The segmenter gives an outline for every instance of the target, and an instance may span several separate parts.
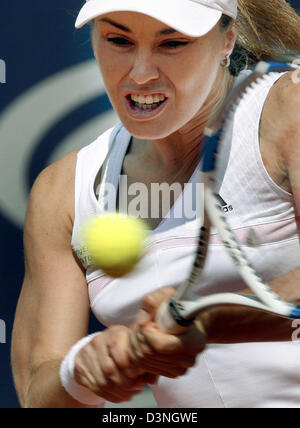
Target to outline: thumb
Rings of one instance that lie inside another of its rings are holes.
[[[163,302],[170,299],[176,292],[175,288],[168,287],[164,287],[144,297],[141,308],[137,315],[136,321],[140,326],[146,324],[151,321],[154,321],[158,309]]]
[[[143,309],[140,309],[137,314],[136,321],[136,322],[139,326],[143,326],[147,324],[148,322],[152,321],[152,317],[151,313],[148,312]]]
[[[174,288],[170,287],[164,287],[144,297],[142,304],[142,309],[146,310],[145,311],[150,313],[157,310],[160,305],[165,301],[170,299],[170,298],[176,294],[176,290]]]

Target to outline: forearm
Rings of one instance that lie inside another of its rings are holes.
[[[74,399],[66,392],[61,383],[59,372],[61,361],[58,360],[45,363],[39,367],[32,377],[31,382],[25,397],[25,403],[21,403],[22,407],[29,408],[91,408],[97,406],[90,406],[82,404]]]
[[[230,344],[235,343],[260,342],[291,341],[294,329],[292,325],[292,320],[282,318],[263,312],[248,308],[236,307],[231,306],[214,310],[204,315],[203,320],[204,327],[206,331],[208,343]]]
[[[294,329],[292,320],[282,318],[265,312],[247,308],[230,306],[216,309],[203,316],[203,322],[206,328],[208,337],[208,343],[237,343],[248,342],[287,341],[291,340]],[[273,290],[283,299],[287,301],[299,302],[300,293],[298,284],[300,284],[300,269],[296,269],[286,275],[269,283]],[[251,293],[249,289],[240,291],[244,294]]]

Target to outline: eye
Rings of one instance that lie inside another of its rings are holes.
[[[185,46],[190,42],[186,42],[180,41],[173,40],[166,42],[161,45],[162,46],[167,48],[168,49],[175,49],[181,46]]]
[[[132,43],[126,39],[122,37],[111,37],[107,38],[107,41],[117,46],[131,46]]]

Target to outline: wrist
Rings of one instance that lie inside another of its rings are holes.
[[[102,333],[95,333],[81,339],[73,345],[65,357],[61,364],[59,373],[60,375],[61,384],[68,393],[72,397],[79,402],[86,405],[95,406],[104,406],[105,400],[101,397],[85,387],[76,382],[74,375],[75,358],[79,351],[85,346],[97,335]]]

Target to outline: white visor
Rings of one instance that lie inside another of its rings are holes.
[[[237,15],[237,0],[86,0],[85,4],[80,11],[75,24],[76,28],[80,28],[92,20],[105,14],[122,11],[128,11],[142,13],[158,20],[170,27],[186,35],[193,37],[199,37],[208,33],[217,23],[223,14],[227,15],[235,19]]]

